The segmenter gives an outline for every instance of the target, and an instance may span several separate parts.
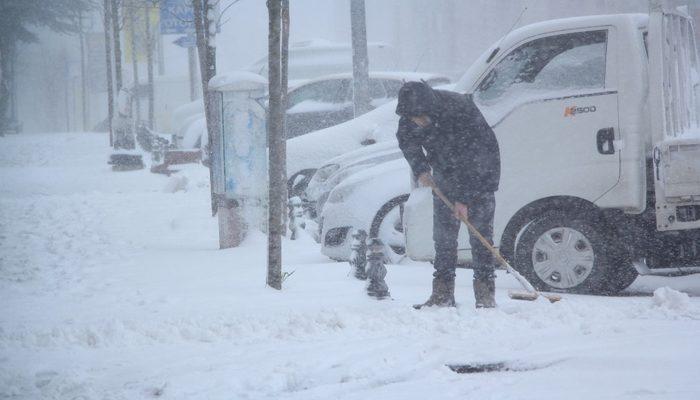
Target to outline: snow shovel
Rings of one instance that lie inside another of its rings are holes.
[[[460,214],[459,218],[468,228],[470,232],[478,238],[481,243],[485,246],[510,274],[514,276],[526,291],[509,291],[508,295],[511,299],[534,301],[540,296],[544,297],[552,303],[561,300],[561,296],[542,293],[538,291],[517,271],[502,256],[499,251],[486,240],[483,236],[465,217]],[[435,194],[454,212],[454,205],[436,185],[432,184],[431,187]]]

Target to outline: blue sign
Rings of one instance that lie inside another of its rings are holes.
[[[195,31],[193,10],[191,0],[160,0],[160,28],[161,34],[187,34]]]
[[[196,47],[196,39],[195,35],[191,34],[190,34],[186,36],[183,36],[172,42],[175,44],[181,47],[186,48]]]

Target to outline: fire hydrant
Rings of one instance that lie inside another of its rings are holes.
[[[387,274],[387,270],[384,264],[385,259],[383,242],[378,238],[371,238],[368,248],[370,253],[368,257],[369,265],[367,276],[369,279],[369,283],[367,287],[367,294],[370,296],[380,300],[384,299],[390,296],[389,289],[385,279]]]
[[[367,248],[366,240],[368,235],[365,230],[354,230],[352,234],[351,253],[349,261],[354,277],[360,280],[366,280],[367,278],[366,268],[367,260],[366,254]]]
[[[301,229],[305,229],[305,222],[303,218],[304,210],[303,211],[302,201],[299,197],[295,196],[290,199],[288,203],[289,209],[289,228],[291,232],[290,239],[293,240],[297,240]]]

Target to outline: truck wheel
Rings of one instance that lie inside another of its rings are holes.
[[[537,288],[544,291],[565,291],[583,293],[607,293],[610,266],[615,257],[609,252],[607,237],[602,229],[587,219],[560,213],[552,213],[533,221],[522,233],[516,245],[515,267]]]
[[[381,207],[374,219],[370,228],[369,237],[379,237],[385,244],[389,252],[387,255],[392,262],[397,262],[405,256],[406,251],[406,247],[403,225],[403,217],[404,205],[410,195],[402,195],[391,200]]]

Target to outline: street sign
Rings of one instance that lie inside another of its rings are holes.
[[[181,47],[186,48],[196,47],[196,39],[195,35],[189,34],[191,35],[183,36],[172,42],[175,44]]]
[[[191,0],[160,0],[160,26],[161,34],[187,34],[195,31],[194,22],[193,9],[191,4]]]

